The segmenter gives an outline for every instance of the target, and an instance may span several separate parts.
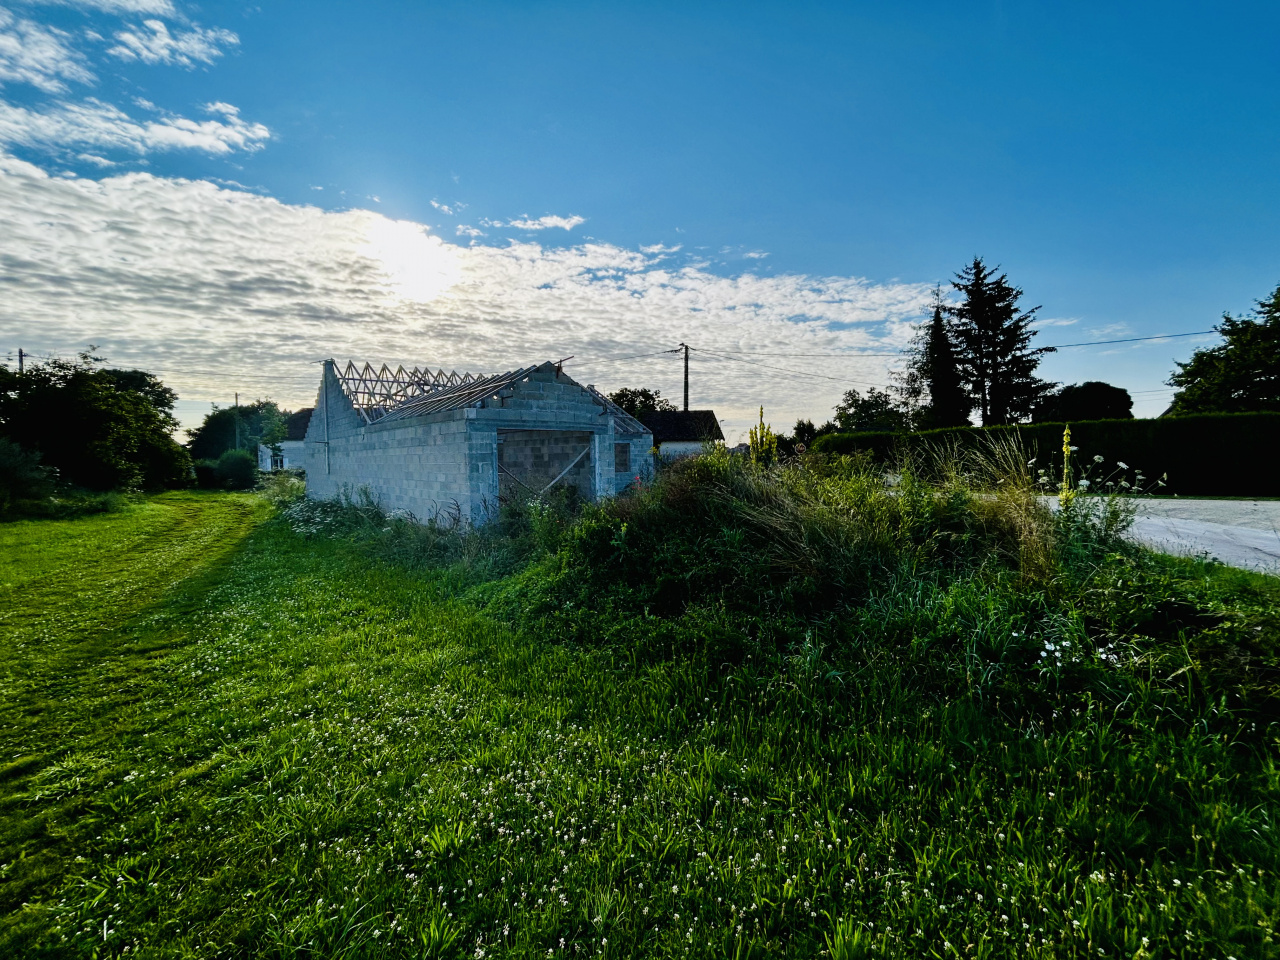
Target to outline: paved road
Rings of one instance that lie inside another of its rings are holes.
[[[1280,501],[1214,500],[1170,499],[1141,499],[1131,533],[1133,539],[1161,552],[1179,555],[1206,555],[1233,566],[1280,575]]]

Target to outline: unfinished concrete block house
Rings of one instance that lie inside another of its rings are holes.
[[[612,495],[652,473],[652,433],[590,385],[578,384],[550,361],[497,375],[480,375],[357,366],[350,362],[340,371],[333,360],[324,362],[321,386],[304,442],[307,495],[318,500],[366,490],[384,509],[408,511],[421,520],[437,517],[478,524],[490,518],[505,499],[544,494],[559,486],[572,485],[589,500]]]

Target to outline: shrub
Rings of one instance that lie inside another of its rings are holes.
[[[243,450],[230,450],[223,453],[214,464],[213,473],[219,488],[230,490],[251,490],[257,484],[258,472],[256,460],[252,454]]]
[[[133,496],[116,491],[90,491],[79,488],[69,487],[57,490],[54,494],[43,499],[22,501],[10,515],[11,519],[68,519],[100,513],[115,513],[123,510],[133,502]]]
[[[41,464],[40,453],[25,450],[11,440],[0,438],[0,514],[4,514],[16,508],[18,502],[44,499],[53,493],[56,471]]]
[[[201,459],[193,462],[193,470],[196,486],[202,489],[218,489],[220,485],[217,476],[217,462],[213,460]]]
[[[836,620],[890,584],[973,575],[986,569],[1037,590],[1060,593],[1066,582],[1083,576],[1109,551],[1125,551],[1122,517],[1104,525],[1083,506],[1054,515],[1044,504],[1024,451],[1010,439],[947,463],[907,464],[891,475],[865,458],[816,458],[765,468],[720,450],[671,465],[655,483],[629,495],[587,507],[548,554],[489,595],[492,611],[515,621],[542,623],[549,634],[596,642],[657,619],[713,618],[718,636],[752,636],[759,642],[799,643],[820,624]],[[925,481],[927,469],[940,479]]]

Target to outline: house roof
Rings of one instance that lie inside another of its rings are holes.
[[[645,414],[640,417],[640,422],[652,432],[655,443],[691,441],[723,441],[724,437],[713,410],[689,410],[687,411],[657,411]]]
[[[286,419],[285,424],[286,433],[285,440],[290,441],[300,441],[305,439],[310,419],[314,408],[307,407],[290,414]]]

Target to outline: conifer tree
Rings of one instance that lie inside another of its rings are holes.
[[[911,411],[911,419],[915,429],[930,429],[968,425],[973,404],[960,379],[953,342],[944,315],[946,307],[939,290],[934,290],[933,317],[919,329],[912,342],[907,368],[897,378],[899,385],[896,390]]]
[[[945,308],[952,319],[949,332],[956,349],[956,364],[961,381],[980,412],[983,426],[1021,422],[1029,417],[1035,404],[1055,386],[1034,376],[1042,354],[1053,352],[1053,348],[1030,348],[1030,342],[1036,332],[1029,327],[1038,307],[1021,311],[1017,304],[1024,291],[1010,285],[1005,274],[996,275],[999,268],[989,269],[978,256],[956,276],[951,285],[965,296],[959,305]]]

